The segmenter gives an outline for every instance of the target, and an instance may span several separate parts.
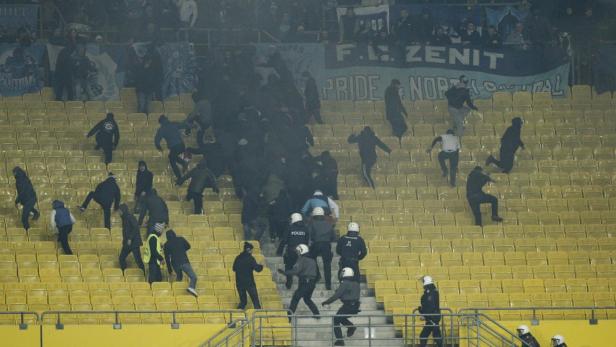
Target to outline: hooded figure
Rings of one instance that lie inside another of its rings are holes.
[[[424,276],[422,279],[423,282],[424,292],[421,298],[421,305],[418,309],[419,312],[425,320],[425,324],[420,334],[420,347],[425,347],[429,336],[432,335],[435,344],[439,347],[443,346],[440,328],[439,324],[441,319],[440,313],[440,306],[439,293],[430,276]]]
[[[177,236],[173,230],[168,230],[166,234],[167,243],[166,241],[164,248],[165,259],[168,266],[168,271],[171,276],[172,270],[176,272],[176,280],[180,283],[182,281],[184,272],[189,278],[189,285],[186,291],[194,296],[198,296],[196,289],[197,276],[194,271],[190,263],[186,252],[192,247],[185,238]]]
[[[180,130],[181,128],[185,128],[186,126],[175,122],[171,122],[165,115],[160,115],[159,120],[160,127],[157,131],[154,141],[155,147],[160,151],[162,151],[161,142],[164,138],[166,142],[169,150],[168,159],[173,172],[177,179],[181,179],[181,174],[177,164],[182,165],[184,170],[186,169],[186,164],[179,156],[185,152],[185,145]]]
[[[40,215],[39,211],[35,207],[37,200],[37,196],[33,186],[29,178],[24,170],[17,166],[13,170],[13,174],[15,178],[16,184],[17,196],[15,200],[15,205],[22,204],[22,210],[21,221],[25,230],[30,229],[29,218],[31,212],[33,215],[33,220],[37,220]]]
[[[396,79],[393,79],[385,92],[385,96],[386,118],[391,124],[393,135],[400,139],[408,129],[407,125],[403,117],[409,117],[404,107],[399,94],[400,88],[400,81]]]
[[[127,268],[126,259],[129,253],[132,253],[138,267],[145,273],[145,268],[142,259],[140,248],[143,244],[138,223],[136,219],[129,210],[127,204],[121,204],[119,208],[122,224],[122,246],[119,257],[119,262],[121,270],[123,271]]]
[[[321,188],[325,195],[330,196],[335,200],[339,200],[337,187],[338,167],[337,163],[334,157],[332,157],[329,151],[323,151],[320,156],[316,157],[315,160],[318,170],[318,174],[317,187]]]
[[[118,210],[121,198],[120,189],[116,182],[114,174],[110,172],[106,180],[98,184],[94,191],[89,192],[83,203],[79,208],[81,212],[84,212],[92,199],[100,205],[103,210],[104,224],[105,228],[111,229],[111,208],[114,204],[114,210]]]
[[[492,216],[492,221],[501,222],[502,218],[498,216],[498,201],[496,197],[482,191],[483,186],[490,182],[494,182],[483,170],[479,165],[472,170],[467,179],[466,190],[467,200],[474,216],[476,225],[482,226],[482,218],[480,208],[481,203],[487,203],[491,204]]]
[[[359,148],[359,152],[361,160],[362,172],[362,176],[366,182],[371,188],[375,188],[374,182],[371,176],[371,170],[376,162],[377,158],[375,147],[377,146],[387,153],[391,153],[391,149],[378,138],[370,127],[366,126],[359,135],[351,134],[348,139],[348,143],[357,143]]]
[[[153,173],[149,170],[145,161],[139,161],[136,176],[135,191],[134,195],[135,205],[134,212],[139,214],[143,206],[145,197],[152,188],[153,186]]]
[[[235,273],[236,281],[236,286],[240,300],[240,302],[237,308],[243,310],[244,310],[247,304],[247,292],[253,302],[253,306],[256,310],[261,308],[253,272],[261,272],[265,266],[258,264],[252,253],[254,246],[248,242],[244,242],[243,251],[235,258],[232,269]]]
[[[477,110],[470,97],[470,92],[467,86],[468,84],[468,79],[463,75],[459,77],[459,82],[446,91],[445,95],[448,101],[448,109],[451,119],[451,124],[456,136],[461,138],[464,133],[464,122],[471,109],[473,110]]]
[[[157,224],[169,224],[169,217],[168,208],[165,202],[161,197],[157,195],[156,189],[151,189],[149,193],[146,196],[144,200],[143,208],[140,213],[138,223],[141,226],[146,214],[148,214],[147,231],[148,233],[152,232]]]
[[[61,245],[63,249],[64,253],[68,255],[73,254],[68,242],[68,236],[72,229],[72,228],[76,221],[74,217],[66,207],[65,207],[63,202],[55,199],[52,203],[52,209],[50,217],[50,225],[52,229],[58,231],[58,241]]]
[[[308,71],[304,71],[302,75],[306,80],[305,84],[304,95],[306,116],[309,118],[314,117],[315,121],[320,124],[324,124],[323,123],[320,112],[321,106],[318,88],[315,80],[313,76]]]
[[[521,140],[521,130],[523,122],[519,116],[512,119],[512,125],[508,127],[501,139],[500,156],[500,160],[498,160],[491,155],[486,159],[486,165],[493,164],[501,169],[503,173],[508,173],[512,170],[514,162],[515,154],[518,148],[524,149],[524,144]]]
[[[186,180],[191,179],[191,181],[188,187],[186,198],[187,201],[193,200],[194,206],[194,214],[203,214],[203,192],[206,187],[211,187],[215,193],[219,192],[215,176],[207,167],[205,157],[197,165],[197,166],[191,170],[183,177],[177,180],[177,185],[182,185]]]
[[[107,113],[106,118],[98,123],[88,132],[87,136],[88,138],[95,135],[96,145],[95,149],[102,148],[104,153],[104,161],[107,166],[112,160],[112,152],[118,145],[120,137],[119,129],[118,125],[114,119],[113,113]]]

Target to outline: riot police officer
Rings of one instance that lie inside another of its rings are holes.
[[[517,327],[518,337],[525,342],[522,347],[528,346],[529,347],[540,347],[540,345],[536,339],[530,332],[529,327],[525,325],[521,325]]]
[[[344,346],[345,344],[342,335],[341,325],[347,326],[347,337],[351,337],[357,329],[349,319],[349,315],[354,315],[360,312],[360,286],[359,282],[353,280],[354,274],[353,269],[346,267],[341,270],[341,281],[339,286],[335,293],[328,299],[322,303],[323,306],[328,305],[339,299],[343,304],[336,313],[336,317],[334,319],[334,334],[336,338],[335,346]]]
[[[442,347],[442,338],[439,324],[441,319],[440,310],[439,293],[431,276],[424,276],[422,277],[424,292],[421,298],[421,306],[417,309],[422,316],[422,319],[425,320],[425,324],[420,334],[420,347],[424,347],[427,345],[428,337],[432,334],[434,342],[438,347]]]
[[[323,263],[325,286],[327,290],[331,290],[331,264],[333,256],[331,249],[331,244],[335,239],[335,232],[333,226],[325,217],[325,211],[320,207],[315,207],[312,211],[312,218],[308,225],[308,229],[310,236],[311,243],[310,250],[311,256],[316,260],[317,256],[321,256]]]
[[[360,281],[360,274],[358,265],[360,260],[364,259],[367,254],[367,249],[364,240],[359,235],[359,223],[351,222],[348,226],[348,232],[337,241],[336,252],[340,257],[339,266],[340,269],[347,267],[353,269],[354,274],[353,279],[358,282]]]
[[[567,345],[563,336],[561,335],[554,335],[551,340],[552,344],[553,347],[567,347]]]
[[[298,257],[292,268],[288,270],[284,270],[279,269],[278,272],[287,276],[287,277],[297,275],[299,284],[293,295],[288,309],[294,314],[300,299],[303,299],[305,303],[309,308],[315,317],[315,318],[319,318],[319,311],[312,299],[312,295],[315,288],[318,274],[317,264],[315,260],[309,256],[309,247],[305,244],[300,244],[294,249]]]
[[[283,254],[283,251],[286,245],[286,250],[283,257],[285,267],[285,271],[292,269],[297,259],[297,254],[295,250],[296,247],[301,244],[309,244],[309,235],[306,227],[303,221],[303,216],[299,213],[293,213],[291,216],[291,222],[288,228],[285,236],[281,240],[277,252],[279,256]],[[286,288],[290,289],[294,280],[291,275],[287,275],[286,280]]]

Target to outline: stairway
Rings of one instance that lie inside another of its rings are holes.
[[[375,298],[365,283],[361,283],[361,311],[358,316],[351,317],[351,320],[358,328],[353,337],[344,339],[346,346],[370,346],[389,347],[404,346],[402,339],[397,337],[393,325],[387,322],[384,316],[385,312],[377,307]],[[312,297],[319,309],[323,318],[319,319],[308,317],[297,318],[296,339],[298,347],[330,346],[332,342],[332,317],[342,304],[338,300],[328,307],[324,307],[320,304],[331,296],[338,285],[338,281],[335,277],[338,272],[338,263],[339,257],[335,256],[332,262],[332,290],[326,290],[323,280],[318,283]],[[268,241],[263,241],[261,247],[266,259],[267,266],[272,270],[284,307],[288,307],[293,293],[297,285],[297,280],[295,277],[293,288],[287,290],[285,286],[285,276],[277,273],[277,269],[284,269],[282,257],[275,256],[276,246]],[[301,300],[296,313],[301,316],[310,316],[313,315]],[[372,341],[368,340],[369,329],[368,324],[377,326],[372,329]],[[319,268],[322,272],[322,259],[318,258]],[[343,335],[346,335],[346,329],[343,329]]]

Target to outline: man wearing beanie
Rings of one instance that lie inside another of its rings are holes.
[[[244,310],[247,304],[247,292],[253,303],[253,307],[256,309],[261,309],[256,284],[254,278],[253,271],[260,272],[264,269],[263,265],[257,263],[256,259],[253,257],[252,253],[254,246],[248,242],[244,243],[243,251],[235,259],[233,265],[233,270],[236,275],[236,286],[240,300],[240,302],[237,308]]]

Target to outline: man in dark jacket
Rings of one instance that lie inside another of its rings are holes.
[[[348,267],[342,269],[340,277],[341,282],[337,290],[332,296],[322,303],[323,306],[328,305],[339,299],[343,304],[338,310],[334,319],[334,334],[336,338],[335,346],[343,346],[345,345],[342,334],[341,326],[343,325],[347,327],[347,337],[352,337],[357,329],[349,319],[349,315],[354,315],[360,312],[360,283],[353,280],[354,274],[353,270]]]
[[[246,241],[251,240],[260,240],[265,232],[268,228],[267,211],[267,207],[263,198],[262,195],[255,191],[250,190],[243,194],[242,201],[241,222],[243,226],[244,238]],[[254,236],[253,238],[253,230],[257,230]]]
[[[428,337],[432,334],[434,342],[438,347],[443,347],[442,338],[439,324],[441,319],[440,310],[439,292],[435,286],[432,277],[428,276],[423,276],[422,279],[423,282],[424,292],[421,298],[421,305],[418,310],[425,322],[425,324],[420,334],[420,347],[424,347],[427,345]]]
[[[518,336],[521,340],[525,342],[525,344],[521,347],[540,347],[539,343],[536,339],[531,333],[527,325],[521,325],[517,327]]]
[[[145,161],[141,160],[138,164],[138,168],[136,176],[135,191],[134,197],[135,203],[135,213],[140,213],[144,203],[145,197],[153,187],[153,173],[149,171],[147,165]]]
[[[140,213],[138,224],[142,225],[145,215],[148,214],[147,231],[151,232],[157,224],[164,225],[169,224],[169,215],[167,206],[165,202],[162,198],[157,195],[156,189],[151,189],[144,199],[144,204],[143,208]]]
[[[197,277],[191,265],[186,252],[192,247],[185,238],[177,236],[173,230],[167,230],[166,235],[167,241],[164,246],[165,261],[168,267],[168,271],[170,276],[174,270],[175,272],[177,281],[181,282],[183,278],[183,272],[189,277],[189,285],[186,291],[195,297],[199,296],[196,290]]]
[[[315,288],[318,275],[318,268],[315,260],[309,256],[309,247],[305,244],[300,244],[295,249],[295,251],[298,256],[297,260],[291,269],[287,270],[278,269],[278,272],[288,277],[291,276],[297,276],[299,280],[298,288],[293,295],[289,307],[289,311],[295,313],[300,299],[303,299],[306,304],[314,315],[318,317],[320,313],[317,307],[312,300],[312,295]]]
[[[302,75],[306,80],[304,94],[306,115],[309,120],[310,117],[314,117],[315,121],[320,124],[324,124],[323,123],[320,112],[321,105],[320,100],[318,88],[315,80],[313,76],[308,71],[304,71]]]
[[[255,309],[261,309],[261,308],[253,272],[261,272],[265,266],[258,264],[252,254],[254,246],[248,242],[244,242],[243,251],[235,259],[233,265],[233,271],[235,272],[236,282],[236,286],[240,300],[240,302],[237,308],[241,310],[245,310],[247,303],[247,292],[250,297]]]
[[[164,265],[163,249],[160,238],[164,228],[162,225],[158,225],[154,230],[148,232],[147,243],[144,249],[143,257],[143,261],[148,264],[148,281],[151,285],[154,282],[162,282],[162,277],[161,266]]]
[[[203,137],[207,129],[211,127],[213,121],[212,116],[212,107],[210,102],[205,96],[203,92],[197,91],[192,94],[192,98],[194,103],[194,106],[192,111],[188,116],[185,121],[189,129],[195,125],[199,128],[197,132],[197,136],[196,140],[198,145],[201,147],[203,144]]]
[[[73,253],[69,245],[68,236],[72,230],[73,225],[76,221],[74,217],[66,207],[65,207],[63,202],[55,199],[52,203],[51,222],[51,228],[57,230],[58,234],[58,240],[62,247],[65,254],[69,255]]]
[[[490,203],[492,211],[492,221],[501,222],[502,218],[498,216],[498,201],[495,196],[485,193],[482,189],[484,185],[490,182],[494,182],[483,170],[481,167],[477,166],[472,170],[467,179],[466,190],[467,200],[475,218],[475,224],[482,227],[482,218],[480,208],[480,204],[485,203]]]
[[[196,167],[189,171],[185,176],[177,180],[177,185],[182,185],[185,181],[189,179],[191,180],[187,190],[186,201],[193,200],[194,207],[193,212],[195,214],[203,214],[203,192],[206,187],[212,187],[212,189],[215,193],[219,192],[215,176],[207,167],[205,158],[203,158]]]
[[[347,267],[353,269],[354,274],[353,279],[359,283],[361,276],[359,268],[359,262],[367,256],[367,249],[364,241],[359,234],[359,224],[354,222],[350,222],[347,229],[348,230],[347,234],[339,238],[336,247],[336,253],[340,256],[339,265],[340,269]]]
[[[268,213],[268,223],[272,240],[278,239],[281,240],[285,235],[287,228],[289,215],[292,213],[291,202],[289,195],[286,189],[279,190],[278,196],[273,200],[269,202]]]
[[[523,122],[519,116],[512,119],[512,125],[508,127],[501,139],[500,154],[500,160],[498,160],[491,155],[486,159],[486,165],[494,164],[501,169],[503,173],[508,173],[512,170],[514,162],[515,154],[518,148],[524,149],[524,144],[521,140],[521,130]]]
[[[37,200],[37,196],[33,186],[29,178],[24,170],[17,166],[15,166],[12,171],[16,181],[17,196],[15,202],[16,208],[20,203],[22,207],[21,223],[26,231],[30,228],[29,219],[31,212],[33,215],[33,220],[37,220],[40,215],[39,211],[35,207]]]
[[[138,102],[138,112],[142,113],[149,114],[149,104],[154,96],[161,93],[162,79],[163,70],[160,56],[154,47],[150,45],[146,54],[141,62],[136,67],[134,75]]]
[[[561,335],[554,335],[551,339],[551,341],[552,347],[567,347],[567,345],[563,336]]]
[[[400,90],[400,81],[396,79],[393,79],[385,92],[384,101],[385,99],[386,114],[386,118],[389,122],[392,128],[392,134],[400,139],[408,129],[407,125],[403,117],[408,117],[407,112],[402,103],[399,92]]]
[[[207,168],[213,173],[215,177],[220,177],[224,173],[227,168],[228,163],[220,143],[215,141],[211,141],[205,142],[202,141],[198,148],[187,148],[188,152],[194,155],[202,155],[206,160]]]
[[[336,160],[331,155],[329,151],[323,151],[320,156],[315,158],[315,162],[317,166],[318,171],[317,182],[317,188],[321,188],[325,196],[331,196],[335,200],[339,200],[337,186],[338,168]]]
[[[126,204],[121,204],[119,208],[122,224],[122,247],[119,256],[119,262],[121,270],[123,271],[127,268],[126,259],[129,253],[132,253],[138,267],[145,273],[145,268],[141,255],[140,248],[143,244],[139,228],[139,225],[136,219],[130,212]]]
[[[311,251],[311,256],[316,260],[318,256],[321,256],[323,262],[325,285],[327,290],[331,290],[331,264],[333,256],[331,249],[331,244],[335,239],[335,232],[332,224],[326,219],[324,209],[320,207],[315,207],[312,211],[312,217],[308,225],[308,230],[310,237],[312,243],[310,247]]]
[[[301,244],[309,244],[309,235],[301,214],[297,213],[293,213],[291,216],[291,220],[285,236],[281,238],[277,253],[278,256],[282,255],[286,245],[286,249],[283,258],[286,271],[292,269],[297,260],[297,256],[296,247]],[[287,275],[286,280],[286,288],[290,289],[292,285],[293,279],[292,275]]]
[[[161,140],[165,139],[169,151],[168,156],[169,162],[173,172],[177,179],[181,178],[180,170],[177,165],[179,164],[183,166],[183,169],[186,169],[186,163],[180,159],[179,155],[185,152],[185,145],[180,132],[180,128],[185,127],[178,123],[172,122],[164,115],[160,115],[159,120],[160,128],[158,129],[154,139],[155,147],[160,151],[162,151]]]
[[[107,113],[106,118],[98,123],[88,132],[87,136],[88,138],[95,135],[96,143],[95,149],[103,148],[104,156],[104,161],[107,166],[112,160],[112,155],[113,151],[118,145],[120,137],[118,124],[115,122],[113,113]]]
[[[477,110],[470,97],[470,92],[468,88],[468,80],[465,75],[461,75],[457,84],[446,91],[445,95],[448,101],[448,108],[451,119],[452,128],[454,129],[455,135],[461,138],[464,133],[464,120],[471,110]]]
[[[100,205],[103,210],[104,225],[106,229],[111,229],[111,207],[114,206],[114,210],[118,210],[121,198],[120,189],[116,182],[114,175],[110,172],[106,180],[98,184],[95,191],[90,191],[79,209],[82,213],[86,210],[89,204],[92,199]]]
[[[366,182],[371,188],[375,188],[374,182],[371,176],[371,170],[375,163],[376,163],[377,157],[375,149],[377,146],[387,153],[391,153],[391,149],[378,138],[370,127],[366,126],[359,135],[351,134],[348,139],[348,143],[357,143],[359,148],[359,152],[361,160],[362,172],[362,176]]]

